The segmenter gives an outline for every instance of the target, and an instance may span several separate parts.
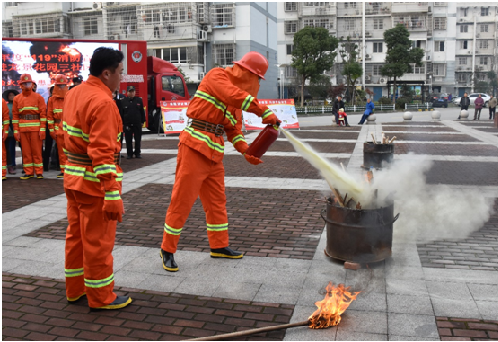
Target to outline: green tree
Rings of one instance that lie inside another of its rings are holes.
[[[314,98],[318,98],[322,99],[326,97],[327,97],[328,91],[331,85],[330,82],[330,76],[328,75],[321,74],[317,76],[310,79],[309,94]]]
[[[387,48],[387,52],[385,61],[385,65],[381,69],[381,74],[388,77],[393,78],[393,89],[397,89],[396,81],[406,73],[413,72],[410,63],[415,63],[417,67],[422,66],[422,61],[424,54],[424,50],[419,48],[412,48],[409,38],[410,34],[403,24],[399,24],[395,27],[385,31],[383,35]],[[395,96],[393,96],[392,103],[395,103]]]
[[[495,94],[498,87],[498,76],[495,71],[490,71],[488,72],[489,84],[492,89],[492,92],[493,96],[497,96]]]
[[[337,54],[335,51],[338,45],[338,39],[330,35],[328,30],[324,28],[319,28],[306,27],[294,34],[294,48],[292,54],[292,65],[301,77],[301,106],[303,106],[304,94],[304,87],[306,80],[317,77],[332,68],[334,60]]]
[[[353,105],[356,103],[356,87],[357,79],[361,77],[363,73],[363,69],[357,59],[359,55],[359,46],[355,43],[351,41],[349,35],[346,41],[341,43],[341,47],[343,47],[339,51],[343,64],[343,68],[342,73],[346,78],[346,83],[348,91],[348,95],[350,100]]]

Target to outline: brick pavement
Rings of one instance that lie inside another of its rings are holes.
[[[331,125],[315,126],[310,126],[302,127],[301,130],[303,131],[316,130],[337,131],[361,131],[361,126],[341,127],[337,126],[333,126],[330,124]],[[296,131],[292,130],[293,133],[299,131]]]
[[[462,318],[440,317],[436,317],[436,323],[438,328],[438,332],[442,341],[486,341],[484,340],[494,341],[498,340],[498,320],[494,320],[492,321],[488,320],[470,319]]]
[[[322,153],[353,153],[356,143],[347,143],[337,142],[333,143],[329,142],[307,142],[315,151]],[[290,142],[286,141],[275,141],[270,147],[267,151],[274,152],[295,152],[294,146]]]
[[[468,238],[460,240],[450,240],[434,241],[430,243],[417,245],[418,253],[423,267],[457,269],[466,269],[498,271],[498,199],[496,199],[494,208],[495,212],[490,218],[488,222],[480,229],[472,234]]]
[[[432,142],[436,141],[455,142],[479,142],[479,140],[464,134],[433,134],[429,133],[425,134],[414,134],[400,133],[396,133],[396,136],[399,141],[421,141]]]
[[[292,133],[296,138],[301,139],[352,139],[357,140],[359,133],[358,131],[341,131],[319,132],[297,131],[293,131]],[[282,136],[283,138],[283,133]]]
[[[319,212],[327,206],[321,200],[321,192],[304,190],[270,190],[239,188],[226,188],[227,206],[230,228],[230,245],[248,256],[311,259],[315,252],[324,225]],[[126,213],[123,222],[118,224],[116,245],[155,247],[159,248],[162,240],[164,220],[171,196],[172,185],[148,184],[123,195]],[[184,227],[178,248],[182,250],[209,252],[209,245],[207,240],[205,215],[200,201],[197,200]],[[27,234],[29,236],[64,240],[68,220],[64,219]]]
[[[61,280],[15,274],[3,272],[2,277],[2,340],[179,340],[209,336],[267,326],[289,323],[294,310],[294,305],[284,304],[262,303],[213,297],[206,297],[175,293],[167,293],[119,287],[115,287],[115,292],[119,295],[131,295],[133,303],[124,309],[95,312],[91,312],[85,297],[77,303],[68,304],[65,295],[65,283]],[[285,329],[264,334],[253,335],[245,340],[260,340],[279,341],[285,337]]]
[[[35,178],[26,180],[20,180],[21,173],[18,171],[17,177],[8,177],[8,180],[2,183],[2,212],[9,212],[38,201],[50,198],[64,193],[63,183],[63,179],[44,179],[40,180]]]
[[[126,157],[121,159],[121,166],[124,173],[124,177],[126,177],[126,173],[140,168],[158,163],[172,158],[176,158],[176,155],[151,154],[142,154],[142,159],[131,158],[133,159],[126,159]],[[126,156],[126,152],[121,151],[121,154]]]
[[[449,155],[472,156],[498,156],[498,149],[496,146],[484,144],[482,145],[469,145],[461,144],[457,145],[449,143],[447,144],[415,143],[404,143],[402,144],[395,144],[395,154],[405,154],[410,153],[436,155]]]
[[[434,161],[434,165],[426,174],[426,182],[429,184],[451,184],[468,185],[491,186],[498,186],[498,163],[488,162],[474,162],[452,161]]]
[[[168,149],[177,150],[178,148],[179,139],[171,140],[173,139],[159,139],[157,140],[152,140],[142,141],[141,148],[142,149]],[[123,147],[124,151],[124,152],[121,153],[126,153],[126,151],[125,146]]]
[[[263,164],[257,165],[258,166],[251,165],[240,155],[226,155],[223,162],[225,167],[225,177],[271,177],[292,178],[315,179],[320,179],[319,172],[304,159],[301,157],[262,156]],[[343,158],[327,158],[337,164],[342,162],[346,167],[350,159]]]
[[[382,124],[382,129],[385,131],[403,131],[414,132],[412,131],[421,132],[457,132],[457,131],[450,127],[443,126],[433,127],[412,127],[407,125],[389,124]]]

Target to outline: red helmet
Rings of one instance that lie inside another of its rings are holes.
[[[21,84],[29,82],[33,82],[30,74],[22,74],[21,77],[20,82]]]
[[[248,70],[252,73],[257,75],[264,80],[264,76],[268,69],[268,61],[264,56],[257,52],[252,51],[247,53],[242,57],[240,61],[234,61],[233,63],[238,65]]]
[[[67,85],[68,81],[66,76],[61,74],[57,74],[55,80],[55,85]]]

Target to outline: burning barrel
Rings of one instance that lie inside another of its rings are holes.
[[[375,169],[382,168],[384,163],[387,164],[391,164],[393,159],[394,149],[394,143],[382,143],[364,142],[364,167],[368,170],[372,165]]]
[[[394,207],[393,201],[387,206],[376,209],[354,209],[338,206],[328,201],[327,204],[326,217],[324,217],[324,209],[321,215],[327,225],[327,243],[325,252],[328,256],[345,261],[359,263],[366,263],[377,262],[391,256],[391,252],[393,232],[393,223],[398,219],[399,214],[393,217]]]

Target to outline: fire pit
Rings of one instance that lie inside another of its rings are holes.
[[[392,163],[394,151],[394,143],[384,143],[364,142],[364,166],[367,170],[372,166],[377,169],[382,168],[384,164],[385,166]]]
[[[327,243],[325,251],[327,256],[353,263],[366,263],[377,262],[391,256],[391,252],[393,231],[393,223],[398,219],[399,214],[393,217],[394,210],[392,201],[387,206],[374,209],[354,209],[333,204],[330,199],[327,202],[326,218],[324,215],[325,210],[323,210],[321,216],[327,224]]]

